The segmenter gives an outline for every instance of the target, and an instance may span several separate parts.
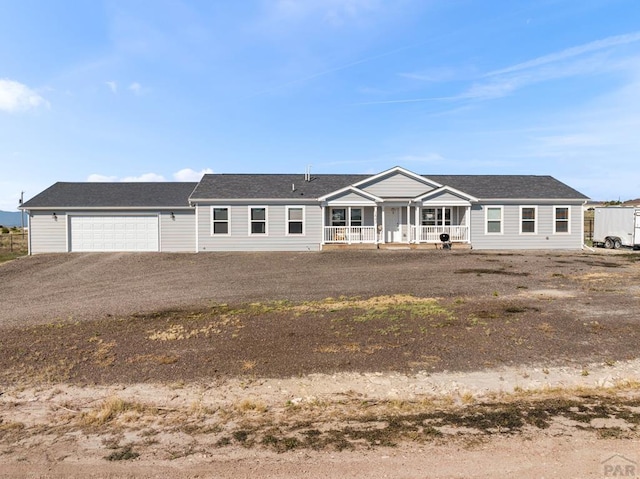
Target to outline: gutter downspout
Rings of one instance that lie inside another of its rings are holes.
[[[31,256],[32,254],[32,233],[31,216],[30,211],[27,210],[28,218],[27,222],[28,224],[28,255]]]
[[[195,205],[195,253],[199,253],[199,230],[198,226],[199,222],[199,210],[197,202]]]

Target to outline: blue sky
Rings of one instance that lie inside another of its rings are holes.
[[[595,199],[640,198],[640,3],[636,0],[546,0],[524,1],[402,0],[107,0],[0,0],[0,209],[15,210],[22,189],[27,200],[56,181],[152,181],[197,180],[203,172],[303,173],[309,164],[313,173],[376,173],[397,165],[422,174],[550,174]]]

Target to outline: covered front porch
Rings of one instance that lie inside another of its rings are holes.
[[[440,234],[447,233],[452,243],[470,243],[470,206],[453,205],[449,206],[425,206],[420,204],[395,202],[395,203],[376,204],[372,206],[357,205],[349,206],[345,205],[333,206],[329,204],[322,206],[323,230],[322,245],[361,245],[365,244],[376,245],[406,245],[441,244]]]

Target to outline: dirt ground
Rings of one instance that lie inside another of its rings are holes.
[[[640,335],[640,253],[599,251],[595,252],[343,251],[320,253],[275,253],[177,255],[151,254],[45,255],[21,258],[0,265],[0,477],[513,477],[600,477],[640,458],[640,364],[638,350]]]

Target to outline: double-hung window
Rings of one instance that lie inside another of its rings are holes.
[[[250,235],[266,235],[268,231],[267,228],[267,207],[249,207],[250,230]]]
[[[425,208],[421,210],[421,226],[436,226],[436,210],[432,208]]]
[[[290,206],[286,208],[286,221],[287,225],[286,234],[289,235],[304,235],[304,206],[294,207]]]
[[[568,206],[555,206],[554,209],[554,233],[570,233],[570,210]]]
[[[438,225],[442,225],[449,226],[451,225],[451,208],[438,208],[437,211]]]
[[[503,234],[503,210],[502,206],[486,206],[486,234]]]
[[[350,211],[350,226],[357,227],[361,227],[362,225],[362,209],[360,208],[351,208]]]
[[[222,207],[212,206],[212,235],[230,235],[230,212],[228,207]]]
[[[346,208],[332,208],[331,213],[331,226],[346,226]]]
[[[521,234],[533,234],[537,233],[537,207],[523,206],[520,209],[521,230],[520,228]]]

